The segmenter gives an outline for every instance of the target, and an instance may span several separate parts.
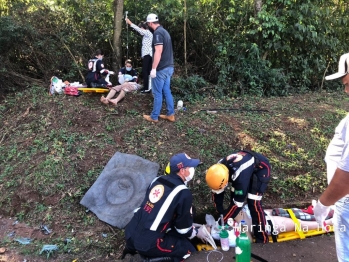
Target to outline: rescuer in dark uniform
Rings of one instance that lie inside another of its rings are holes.
[[[235,218],[241,210],[246,199],[252,218],[253,231],[256,238],[256,243],[268,243],[269,239],[266,230],[267,224],[261,200],[270,179],[270,174],[271,168],[268,159],[261,154],[251,151],[237,151],[222,159],[216,164],[212,166],[207,170],[206,177],[206,181],[208,185],[212,190],[212,198],[216,207],[216,211],[224,216],[224,222],[227,222],[228,218]],[[224,195],[224,190],[230,181],[231,185],[231,193],[230,204],[228,208],[224,209],[223,205]]]
[[[193,227],[192,194],[185,184],[186,181],[190,181],[194,177],[195,168],[200,163],[199,159],[192,159],[184,153],[181,153],[173,156],[170,160],[170,174],[165,176],[161,176],[154,179],[148,188],[142,203],[127,226],[125,230],[126,247],[123,256],[127,253],[133,253],[137,252],[141,255],[146,257],[148,261],[181,261],[189,257],[191,253],[197,251],[189,240],[197,235],[197,230]]]
[[[95,53],[95,57],[93,58],[88,61],[88,73],[86,77],[86,83],[88,87],[105,87],[112,86],[111,82],[104,80],[106,79],[101,76],[107,76],[108,74],[113,75],[114,73],[113,71],[107,70],[104,66],[103,59],[104,55],[102,51],[103,50],[97,49]]]

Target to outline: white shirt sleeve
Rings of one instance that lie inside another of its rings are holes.
[[[349,121],[349,115],[347,115],[342,121],[342,128],[340,133],[341,139],[343,143],[343,149],[342,147],[341,157],[337,167],[345,171],[349,172],[349,127],[348,129]]]

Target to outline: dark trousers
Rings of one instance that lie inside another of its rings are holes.
[[[142,58],[143,61],[142,66],[143,85],[144,86],[143,88],[144,90],[148,90],[149,88],[149,78],[150,72],[152,68],[152,57],[149,55],[147,55]]]
[[[170,233],[172,230],[164,236],[166,237],[156,239],[156,243],[153,245],[151,245],[151,248],[145,251],[137,250],[134,245],[134,241],[132,237],[126,240],[126,248],[130,251],[137,251],[140,255],[151,258],[160,257],[170,257],[176,262],[184,261],[183,257],[196,251],[195,247],[192,244],[187,238],[178,235],[176,232]]]
[[[108,83],[106,82],[104,78],[100,78],[98,79],[86,79],[87,88],[88,87],[100,87],[107,86]]]
[[[268,225],[266,220],[264,211],[262,205],[262,201],[248,198],[247,201],[248,205],[251,215],[254,235],[256,239],[256,243],[268,243],[269,241],[268,235],[266,231],[266,225]],[[267,159],[261,156],[260,168],[254,173],[250,184],[250,188],[249,193],[255,196],[263,196],[267,188],[268,184],[270,180],[270,165]]]

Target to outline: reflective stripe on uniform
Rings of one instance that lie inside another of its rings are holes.
[[[244,204],[244,202],[238,202],[234,200],[236,199],[233,199],[234,204],[238,207],[242,207]]]
[[[251,158],[251,159],[240,166],[235,172],[232,176],[232,180],[235,181],[236,179],[240,174],[242,172],[246,169],[252,165],[254,165],[255,161],[254,157]]]
[[[89,68],[90,71],[91,69],[93,73],[94,72],[96,71],[96,64],[98,60],[99,59],[94,58],[96,59],[91,59],[90,58],[89,63],[92,62],[93,64],[92,68]]]
[[[168,196],[161,207],[152,225],[150,228],[151,231],[156,231],[166,212],[170,206],[174,198],[177,194],[179,192],[184,189],[186,189],[188,188],[184,185],[180,185],[176,187]]]
[[[252,200],[261,200],[262,199],[262,195],[257,195],[248,193],[247,199],[248,198]]]
[[[192,227],[191,225],[190,227],[183,229],[179,229],[175,227],[178,233],[182,234],[186,234],[188,231],[189,233],[189,231]]]

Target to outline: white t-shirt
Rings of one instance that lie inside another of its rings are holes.
[[[345,118],[341,120],[337,127],[336,127],[334,136],[331,141],[327,149],[325,159],[326,162],[335,162],[337,165],[337,167],[344,171],[349,172],[349,127],[348,129],[349,121],[349,113]]]

